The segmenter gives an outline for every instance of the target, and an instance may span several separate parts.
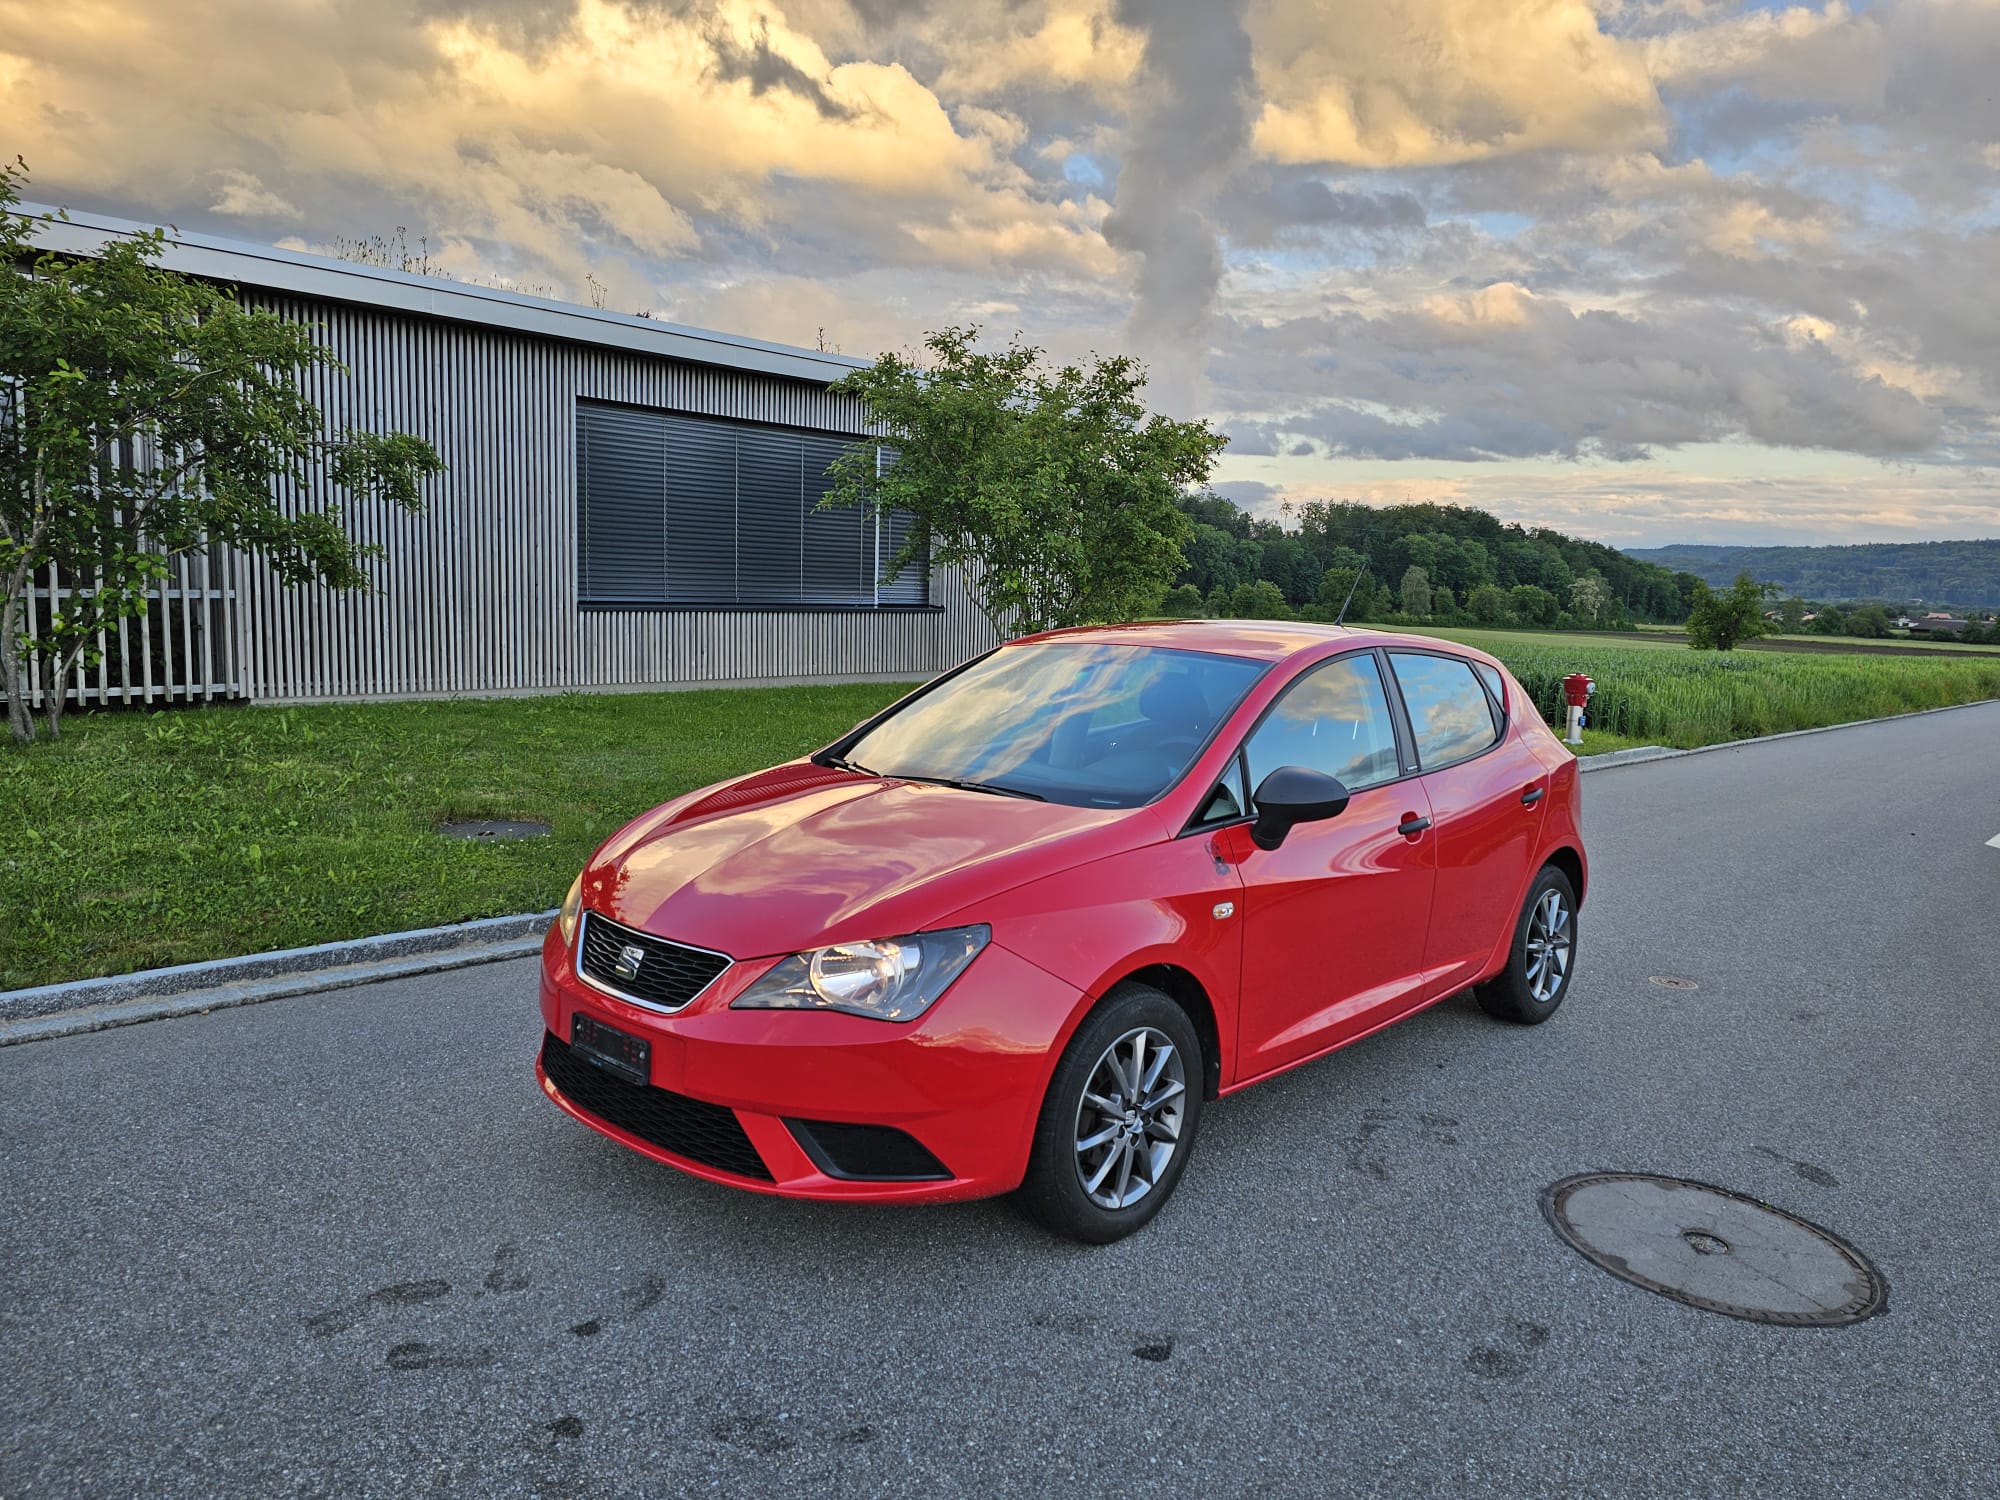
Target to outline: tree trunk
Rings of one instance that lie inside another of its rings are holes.
[[[66,686],[68,678],[74,670],[84,648],[80,641],[76,648],[58,654],[50,660],[51,673],[44,697],[44,719],[49,738],[53,741],[60,739],[60,723],[66,704]]]
[[[6,594],[0,601],[0,680],[4,680],[8,701],[8,720],[13,739],[18,744],[31,743],[36,735],[29,703],[27,661],[19,650],[20,619],[26,602],[25,585],[28,581],[24,570],[5,580]]]

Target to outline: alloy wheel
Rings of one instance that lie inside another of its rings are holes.
[[[1554,997],[1565,982],[1572,953],[1573,935],[1570,911],[1560,890],[1550,889],[1543,892],[1534,909],[1525,943],[1527,985],[1534,1000],[1545,1003]]]
[[[1141,1026],[1116,1038],[1092,1067],[1078,1105],[1074,1137],[1076,1170],[1087,1197],[1101,1208],[1131,1208],[1153,1190],[1179,1147],[1186,1106],[1187,1079],[1180,1051],[1161,1030]]]

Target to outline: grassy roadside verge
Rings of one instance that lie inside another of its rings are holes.
[[[829,740],[906,690],[890,683],[815,687],[272,709],[214,708],[150,714],[78,714],[67,720],[61,744],[0,749],[0,990],[553,907],[595,844],[639,811],[692,788],[792,757]],[[439,835],[439,822],[462,817],[525,817],[553,824],[550,838],[476,844]]]
[[[65,741],[0,754],[0,990],[552,907],[592,847],[632,815],[685,790],[794,756],[825,742],[904,691],[898,685],[861,685],[277,709],[223,708],[150,714],[81,714],[67,721]],[[1506,660],[1552,723],[1561,721],[1561,676],[1581,669],[1599,683],[1584,753],[1646,743],[1687,747],[2000,696],[2000,659],[1697,653],[1604,641],[1453,631]],[[454,817],[531,817],[554,825],[548,839],[484,845],[443,838],[436,825]]]

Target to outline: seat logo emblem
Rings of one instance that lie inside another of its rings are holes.
[[[1234,915],[1235,907],[1233,902],[1226,901],[1215,904],[1212,910],[1213,916],[1217,919],[1225,919]]]
[[[635,978],[639,968],[645,957],[645,951],[637,945],[624,945],[620,950],[616,961],[613,966],[614,973],[620,978],[628,980]]]

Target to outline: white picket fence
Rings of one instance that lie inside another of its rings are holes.
[[[171,560],[168,576],[149,593],[146,613],[117,623],[97,637],[101,661],[74,669],[60,689],[73,706],[201,702],[244,697],[246,648],[238,596],[241,562],[225,548],[209,548]],[[68,588],[52,567],[38,581],[30,600],[28,634],[38,639]],[[40,661],[31,666],[28,688],[30,706],[39,710],[55,688]],[[13,685],[0,681],[0,702],[4,702]]]

